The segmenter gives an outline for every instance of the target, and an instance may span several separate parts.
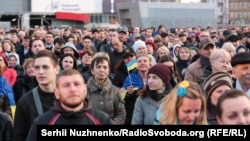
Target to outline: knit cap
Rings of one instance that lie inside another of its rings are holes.
[[[228,87],[233,88],[232,84],[233,82],[231,77],[228,73],[224,72],[215,72],[217,73],[212,73],[211,75],[206,78],[203,84],[204,91],[207,97],[211,97],[210,96],[214,90],[220,86],[225,85],[230,86]]]
[[[146,46],[145,42],[141,40],[137,40],[133,45],[133,49],[136,53],[136,50],[140,47],[146,47]]]
[[[167,66],[161,63],[158,63],[156,64],[149,69],[148,74],[154,74],[161,78],[163,82],[164,82],[166,86],[170,84],[170,80],[172,79],[172,73],[173,73],[171,69]]]

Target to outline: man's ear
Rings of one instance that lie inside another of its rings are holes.
[[[59,74],[60,72],[60,66],[58,64],[56,67],[56,71],[57,73],[55,74]]]
[[[236,76],[237,73],[235,72],[237,72],[235,68],[232,68],[232,75],[235,76]]]
[[[57,100],[60,98],[59,93],[59,91],[57,87],[54,92],[54,94]]]

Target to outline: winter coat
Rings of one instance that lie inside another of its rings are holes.
[[[93,108],[98,109],[105,112],[106,113],[112,118],[115,124],[124,124],[125,120],[126,114],[124,103],[119,92],[119,88],[112,84],[109,78],[107,78],[103,84],[99,85],[92,76],[88,81],[87,86],[88,90],[88,94],[87,96],[90,101],[90,104]]]
[[[33,96],[33,92],[31,91],[29,91],[29,92],[22,96],[19,100],[16,107],[16,112],[14,122],[14,126],[13,139],[16,141],[25,141],[29,130],[34,119],[38,116],[38,112],[36,108]],[[45,112],[49,110],[54,106],[54,102],[55,98],[54,93],[50,93],[42,91],[40,87],[38,87],[38,92],[42,106],[43,112]]]
[[[15,70],[11,68],[6,68],[4,72],[3,71],[3,75],[11,86],[12,87],[13,87],[17,79],[17,74],[16,70]]]
[[[13,129],[13,122],[11,118],[8,114],[1,112],[0,113],[0,122],[1,120],[0,125],[0,141],[12,141]]]
[[[91,109],[88,104],[88,103],[87,99],[84,103],[84,107],[80,111],[72,112],[67,111],[62,108],[59,101],[55,101],[55,105],[54,108],[48,111],[42,115],[36,118],[32,124],[31,129],[30,127],[29,133],[27,137],[26,141],[36,141],[37,139],[37,125],[84,125],[96,125],[96,124],[93,119],[98,120],[99,123],[100,121],[100,125],[111,125],[113,124],[111,118],[105,113],[101,111],[95,109]],[[92,118],[86,114],[90,114],[95,118]],[[56,119],[55,117],[59,114],[59,115]]]
[[[185,72],[184,80],[192,81],[194,82],[198,82],[199,79],[202,75],[204,70],[200,62],[200,59],[197,59],[197,60],[188,66]]]

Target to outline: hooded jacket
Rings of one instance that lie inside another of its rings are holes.
[[[61,107],[61,105],[59,101],[57,99],[54,103],[54,108],[48,111],[42,115],[36,118],[33,122],[28,135],[26,141],[36,141],[37,139],[37,125],[49,125],[49,124],[53,118],[54,120],[55,118],[54,123],[52,124],[57,125],[95,125],[95,124],[92,119],[88,117],[86,113],[88,112],[89,113],[94,117],[101,122],[102,125],[111,125],[113,124],[112,121],[109,116],[105,113],[101,111],[95,109],[91,109],[89,104],[87,100],[84,101],[84,107],[79,111],[75,112],[67,111]],[[59,112],[60,115],[56,120],[55,117]]]

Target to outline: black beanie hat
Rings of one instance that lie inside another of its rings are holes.
[[[172,79],[172,70],[167,66],[161,63],[158,63],[154,65],[149,69],[148,74],[154,74],[158,76],[162,79],[166,86],[170,84],[170,80]]]
[[[233,56],[231,60],[231,63],[232,67],[233,67],[239,64],[250,64],[250,52],[243,52],[239,53]]]

